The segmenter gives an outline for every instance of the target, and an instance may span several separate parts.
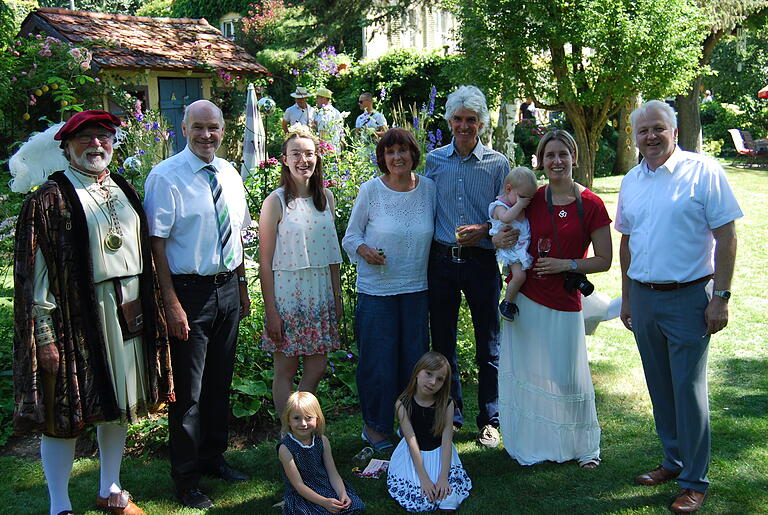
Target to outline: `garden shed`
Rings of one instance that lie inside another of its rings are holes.
[[[40,33],[77,45],[87,41],[91,41],[93,57],[91,66],[96,68],[101,79],[122,88],[139,98],[146,107],[159,110],[167,118],[175,133],[174,149],[185,147],[181,129],[181,120],[184,106],[200,98],[210,98],[212,85],[222,76],[268,74],[267,70],[242,48],[224,36],[204,19],[176,18],[153,18],[51,8],[38,8],[30,13],[21,25],[21,34]],[[118,108],[108,105],[105,98],[105,108],[118,113]]]

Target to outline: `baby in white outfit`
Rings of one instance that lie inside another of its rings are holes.
[[[497,249],[497,259],[510,271],[506,279],[507,287],[504,300],[500,303],[499,310],[502,317],[512,322],[519,310],[514,302],[516,296],[525,281],[526,275],[525,270],[531,267],[533,259],[527,251],[531,239],[530,226],[524,211],[530,202],[537,189],[536,177],[533,171],[526,167],[516,167],[509,172],[505,179],[502,194],[498,196],[496,200],[489,205],[489,215],[492,225],[488,234],[493,235],[499,232],[503,226],[508,225],[520,231],[517,242],[512,248]]]

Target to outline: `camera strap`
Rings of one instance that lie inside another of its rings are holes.
[[[568,259],[563,255],[558,236],[554,215],[554,207],[552,197],[552,193],[548,184],[545,188],[545,196],[547,204],[547,208],[549,213],[553,229],[553,237],[559,254],[561,258]],[[581,198],[576,187],[575,182],[572,187],[575,198],[579,218],[583,241],[585,240],[584,236],[585,236],[584,210]]]

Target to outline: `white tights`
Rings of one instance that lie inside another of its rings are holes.
[[[40,449],[42,462],[50,497],[50,515],[57,515],[63,511],[73,510],[68,493],[68,486],[73,464],[76,439],[64,439],[50,437],[43,435]],[[124,425],[106,423],[97,425],[97,436],[100,458],[100,484],[99,497],[106,498],[112,493],[117,493],[121,491],[119,476],[127,429]]]

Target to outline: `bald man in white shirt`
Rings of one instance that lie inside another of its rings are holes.
[[[642,105],[631,114],[632,125],[643,161],[627,173],[621,184],[615,227],[621,233],[620,256],[622,272],[622,297],[621,320],[634,334],[640,354],[652,403],[657,432],[663,446],[664,458],[659,467],[635,478],[636,485],[655,486],[676,478],[682,490],[669,508],[675,513],[692,513],[702,506],[709,483],[707,476],[710,454],[710,433],[706,370],[708,345],[711,335],[723,329],[728,323],[728,302],[736,252],[735,220],[742,214],[721,166],[711,158],[682,150],[676,146],[677,126],[674,111],[665,103],[654,100]]]

